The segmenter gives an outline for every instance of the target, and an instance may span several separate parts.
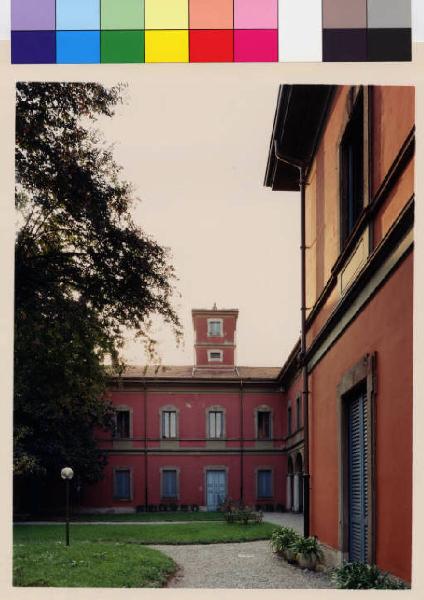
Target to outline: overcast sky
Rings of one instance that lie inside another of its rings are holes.
[[[219,307],[236,308],[240,311],[237,332],[237,361],[238,365],[282,366],[299,335],[299,199],[297,194],[273,192],[263,187],[263,183],[278,89],[275,83],[265,81],[259,86],[257,79],[224,77],[186,78],[181,73],[172,81],[163,78],[154,86],[133,82],[129,84],[126,103],[112,120],[102,120],[99,124],[109,141],[115,142],[115,158],[123,167],[123,177],[133,183],[139,198],[134,213],[135,221],[162,245],[169,247],[178,277],[178,289],[181,295],[176,304],[184,329],[184,346],[177,348],[171,331],[161,326],[156,327],[155,334],[159,341],[158,350],[164,364],[193,364],[193,344],[191,308],[212,307],[215,301]],[[141,343],[128,343],[125,356],[130,363],[146,363]]]

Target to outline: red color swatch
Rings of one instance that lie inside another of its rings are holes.
[[[233,62],[234,58],[233,49],[233,30],[190,30],[190,62]]]

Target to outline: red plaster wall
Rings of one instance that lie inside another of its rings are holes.
[[[311,427],[310,450],[312,495],[311,516],[311,529],[325,544],[338,548],[338,428],[336,404],[336,387],[344,374],[367,353],[377,352],[376,441],[376,561],[379,566],[408,581],[411,576],[412,509],[412,296],[413,258],[410,254],[400,267],[327,354],[315,368],[310,378],[311,395],[310,400]]]

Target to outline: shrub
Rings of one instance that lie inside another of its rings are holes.
[[[274,552],[281,553],[290,548],[297,543],[300,538],[299,534],[293,529],[289,527],[281,527],[276,529],[275,529],[271,535],[270,542],[272,548]]]
[[[322,551],[320,547],[316,537],[303,537],[299,536],[297,540],[293,543],[291,547],[296,553],[301,554],[304,558],[318,559],[322,558]]]
[[[396,579],[388,573],[380,570],[376,565],[372,565],[356,562],[351,562],[335,569],[332,574],[332,579],[336,584],[339,589],[409,589],[404,583]]]

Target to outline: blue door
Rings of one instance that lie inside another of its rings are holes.
[[[207,511],[216,511],[221,503],[226,498],[226,474],[224,470],[208,470],[206,476]]]
[[[349,482],[349,561],[367,562],[368,548],[368,471],[367,467],[368,437],[366,411],[367,398],[365,394],[360,394],[349,403],[348,414]]]

